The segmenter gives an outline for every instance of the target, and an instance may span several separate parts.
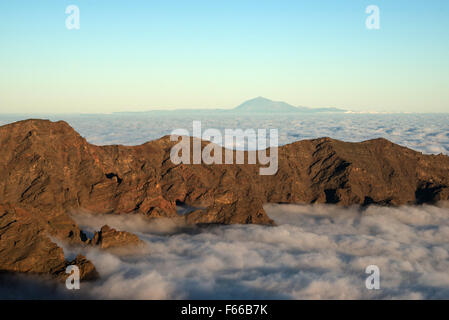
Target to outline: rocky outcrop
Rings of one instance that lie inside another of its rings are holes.
[[[124,248],[129,247],[134,248],[145,245],[136,235],[125,231],[118,231],[114,229],[109,227],[108,225],[104,225],[99,232],[95,232],[93,239],[89,241],[90,245],[97,246],[102,249],[111,249]]]
[[[55,278],[61,278],[65,277],[65,270],[68,265],[76,264],[80,269],[80,273],[81,279],[93,279],[98,275],[92,263],[80,256],[75,260],[70,262],[65,259],[63,250],[52,237],[65,239],[69,243],[74,243],[78,242],[74,236],[75,232],[80,232],[67,215],[57,215],[47,214],[38,210],[29,208],[25,209],[9,205],[0,205],[0,272],[17,272],[35,274],[42,274],[49,275]]]
[[[274,176],[259,176],[259,165],[205,165],[175,165],[170,160],[170,150],[175,143],[166,137],[136,147],[118,146],[96,146],[89,143],[64,122],[52,122],[44,120],[27,120],[0,127],[0,145],[5,151],[0,159],[0,198],[4,201],[31,206],[38,209],[65,212],[78,209],[88,210],[94,213],[139,213],[151,218],[166,217],[177,218],[176,203],[202,208],[184,216],[188,223],[247,223],[272,224],[271,219],[265,214],[262,205],[266,203],[333,203],[343,205],[360,204],[397,205],[427,203],[449,199],[449,157],[441,155],[425,155],[382,139],[378,139],[357,143],[349,143],[327,138],[300,141],[279,148],[279,169]]]
[[[425,155],[382,139],[378,139],[357,143],[349,143],[327,138],[301,141],[278,148],[278,172],[271,176],[259,176],[260,164],[205,165],[175,165],[170,160],[170,149],[176,144],[166,137],[136,147],[91,145],[66,123],[41,120],[27,120],[0,127],[0,145],[2,152],[0,160],[0,271],[60,275],[69,263],[80,264],[84,278],[94,278],[98,276],[93,265],[80,255],[72,263],[65,260],[63,251],[53,240],[61,240],[70,244],[91,244],[108,250],[126,245],[137,245],[141,243],[137,236],[105,226],[90,240],[86,239],[81,231],[67,213],[81,210],[93,213],[141,214],[151,219],[163,217],[181,219],[190,224],[274,224],[263,209],[263,203],[330,203],[342,205],[397,205],[431,203],[449,199],[449,157],[442,155]],[[176,210],[177,204],[198,208],[180,217]],[[203,148],[210,143],[202,141]]]
[[[87,281],[95,280],[99,278],[100,276],[92,262],[91,262],[84,256],[80,254],[79,253],[73,261],[67,263],[66,266],[71,265],[75,265],[79,268],[80,274],[80,279]],[[67,275],[64,270],[64,275],[63,273],[59,274],[62,279],[66,279]]]

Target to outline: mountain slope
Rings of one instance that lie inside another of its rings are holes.
[[[449,156],[425,155],[380,138],[359,143],[349,143],[327,138],[300,141],[279,148],[277,174],[270,176],[259,176],[260,164],[189,165],[185,164],[175,165],[170,160],[170,150],[176,144],[166,137],[138,146],[97,146],[90,144],[66,123],[43,120],[26,120],[0,127],[0,145],[2,152],[0,159],[0,250],[0,271],[10,271],[45,273],[59,273],[66,263],[61,251],[48,237],[54,237],[65,242],[84,244],[83,234],[68,214],[83,211],[95,213],[140,214],[148,218],[168,218],[191,224],[274,224],[263,209],[263,203],[332,203],[342,205],[394,205],[432,203],[449,199]],[[181,216],[177,214],[176,207],[180,204],[200,208]],[[202,141],[202,149],[211,143]],[[21,245],[11,250],[11,243]],[[93,265],[85,269],[93,272]]]
[[[278,101],[274,101],[261,97],[256,98],[252,99],[245,102],[233,109],[233,111],[238,112],[269,112],[267,113],[276,112],[296,112],[300,111],[300,109],[284,102]]]
[[[297,107],[281,101],[273,101],[263,97],[258,97],[253,99],[252,99],[245,102],[235,108],[231,110],[232,112],[245,113],[308,113],[331,112],[344,112],[345,110],[334,108],[319,108]]]
[[[282,101],[273,101],[263,97],[258,97],[247,101],[232,109],[222,109],[218,108],[212,109],[207,108],[203,109],[193,109],[155,110],[139,112],[118,112],[117,114],[125,115],[126,114],[147,113],[166,114],[173,114],[174,112],[184,114],[198,113],[205,114],[233,114],[237,113],[245,114],[249,113],[253,114],[290,113],[324,113],[328,112],[332,113],[345,112],[345,110],[332,107],[326,108],[313,108],[298,106],[294,106]]]
[[[259,176],[259,165],[205,165],[174,165],[170,160],[170,149],[176,143],[165,137],[136,147],[118,146],[92,146],[66,123],[40,120],[28,120],[0,127],[0,145],[4,151],[0,161],[0,196],[3,202],[21,203],[49,210],[59,209],[66,210],[81,208],[100,213],[122,213],[139,212],[151,217],[176,217],[176,200],[191,205],[200,204],[210,206],[224,201],[230,204],[250,198],[265,202],[334,202],[344,204],[362,204],[371,200],[377,203],[389,203],[397,205],[446,199],[449,182],[449,157],[425,155],[394,144],[384,139],[379,139],[358,143],[348,143],[328,138],[301,141],[279,148],[279,170],[274,176]],[[336,196],[332,199],[326,196],[332,189]],[[241,221],[234,214],[229,223]],[[269,221],[266,217],[259,221],[263,223]],[[427,191],[428,197],[422,199]],[[209,142],[203,142],[204,148]],[[248,211],[245,216],[252,215]]]

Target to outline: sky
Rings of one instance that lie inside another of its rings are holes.
[[[402,112],[449,112],[449,1],[443,0],[300,1],[231,0],[223,1],[81,0],[15,0],[0,2],[0,113],[103,113],[157,109],[234,107],[246,100],[259,96],[303,106],[316,107],[339,107],[355,111]],[[365,11],[368,5],[377,5],[380,10],[380,30],[370,30],[365,27],[368,15]],[[80,9],[80,30],[66,29],[66,8],[74,4]]]

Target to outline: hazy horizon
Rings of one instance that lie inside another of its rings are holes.
[[[160,107],[156,107],[140,110],[121,110],[109,112],[106,111],[102,112],[88,112],[90,111],[82,112],[71,111],[65,112],[28,112],[24,113],[18,112],[0,112],[0,115],[11,116],[17,115],[24,116],[41,116],[64,115],[109,115],[127,113],[143,113],[150,112],[192,111],[232,111],[244,104],[259,98],[266,99],[265,97],[260,96],[258,97],[243,101],[241,104],[235,106],[217,107],[170,107],[166,108]],[[279,102],[288,104],[292,106],[301,108],[305,107],[312,111],[324,108],[335,108],[339,113],[348,114],[448,114],[449,110],[438,112],[439,111],[434,112],[425,110],[412,112],[400,111],[395,112],[368,110],[362,110],[356,111],[342,108],[342,107],[315,106],[293,105],[290,104],[286,101],[274,101],[268,98],[268,100],[275,103]],[[326,111],[319,114],[325,114],[334,113],[334,111]],[[298,109],[298,116],[304,113]],[[263,113],[267,111],[263,110],[259,113]],[[277,110],[273,109],[273,113]]]

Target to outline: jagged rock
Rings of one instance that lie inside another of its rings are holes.
[[[68,211],[82,209],[97,213],[140,213],[150,218],[177,218],[176,203],[206,208],[186,215],[186,221],[192,223],[249,223],[272,224],[271,219],[265,214],[262,205],[266,203],[333,203],[342,205],[367,204],[393,205],[429,203],[442,200],[449,200],[449,157],[442,155],[425,155],[382,139],[378,139],[357,143],[348,143],[327,138],[300,141],[279,148],[279,169],[274,176],[259,176],[259,165],[205,165],[175,165],[170,160],[170,150],[175,143],[166,137],[136,147],[118,146],[96,146],[90,144],[64,122],[52,122],[44,120],[26,120],[0,127],[0,145],[4,151],[0,160],[0,197],[8,202],[25,204],[41,209]],[[202,142],[203,147],[210,143]]]
[[[78,254],[74,260],[66,264],[68,265],[77,265],[80,270],[80,278],[86,281],[95,280],[99,278],[99,275],[95,267],[92,262],[91,262],[84,256],[80,254]]]
[[[108,225],[104,225],[99,232],[95,232],[94,236],[90,242],[91,245],[98,246],[102,249],[109,249],[129,247],[135,248],[143,245],[144,243],[135,235],[129,232],[123,231],[118,231],[114,229],[109,227]]]
[[[9,206],[0,206],[0,270],[4,272],[20,272],[44,274],[54,274],[65,265],[64,253],[62,249],[49,238],[46,231],[36,220],[32,215],[23,210]]]
[[[51,220],[45,221],[53,216],[49,214],[48,217],[43,213],[35,209],[24,209],[7,204],[4,204],[0,206],[0,272],[17,272],[33,274],[42,274],[61,279],[67,277],[65,273],[65,269],[68,264],[64,257],[64,250],[53,241],[52,236],[66,235],[66,240],[73,243],[75,237],[69,235],[66,228],[70,223],[61,219],[56,215],[60,223],[56,224]],[[80,263],[81,279],[90,279],[96,271],[92,263],[85,259],[83,261],[81,257],[69,264]],[[54,230],[60,227],[62,232]]]
[[[163,218],[183,219],[190,224],[224,224],[241,223],[274,224],[263,209],[263,203],[333,203],[341,205],[368,204],[392,205],[432,203],[449,200],[449,156],[425,155],[392,143],[382,138],[358,143],[348,143],[328,138],[301,141],[278,148],[278,172],[271,176],[259,176],[260,164],[246,165],[175,165],[170,160],[170,151],[175,143],[166,137],[136,147],[91,145],[63,121],[54,123],[46,120],[26,120],[0,127],[0,145],[2,152],[0,159],[0,224],[0,272],[18,272],[44,274],[60,277],[69,263],[65,260],[63,251],[52,238],[75,244],[83,244],[85,240],[81,231],[67,213],[85,210],[95,213],[139,213],[150,218]],[[104,226],[90,242],[104,249],[119,248],[123,245],[137,245],[141,243],[137,236]],[[82,256],[78,256],[72,263],[79,264],[83,278],[90,279],[98,276],[93,265]],[[199,208],[181,217],[176,212],[176,203]],[[203,149],[210,142],[202,142]]]

